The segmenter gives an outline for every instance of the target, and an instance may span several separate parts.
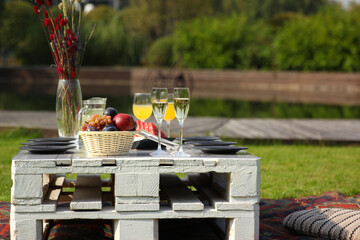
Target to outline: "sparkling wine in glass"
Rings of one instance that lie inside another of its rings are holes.
[[[166,152],[161,149],[161,124],[166,112],[168,99],[168,92],[167,88],[152,88],[152,92],[151,96],[152,102],[152,106],[153,114],[157,122],[158,126],[158,136],[159,140],[158,145],[158,149],[154,152],[151,153],[152,156],[161,156],[168,155]]]
[[[170,93],[168,95],[168,103],[167,108],[164,119],[166,122],[167,132],[167,136],[170,137],[170,124],[173,119],[175,119],[175,112],[173,100],[173,95],[174,94]]]
[[[188,114],[190,105],[190,92],[189,88],[174,88],[174,100],[173,98],[176,118],[178,119],[180,127],[180,145],[178,149],[177,154],[179,156],[190,156],[190,155],[184,152],[183,149],[183,125],[186,118]]]
[[[133,113],[137,119],[138,119],[143,122],[144,122],[151,116],[152,112],[152,107],[151,94],[149,93],[135,93],[134,96],[133,104],[132,109],[133,107]]]

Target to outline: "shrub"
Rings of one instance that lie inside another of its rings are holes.
[[[173,66],[173,50],[174,40],[172,36],[167,36],[159,39],[152,44],[149,49],[145,58],[146,63],[149,65],[161,66],[165,66],[169,67]]]
[[[177,62],[181,62],[182,66],[188,68],[215,68],[219,69],[232,68],[240,69],[259,68],[271,68],[271,33],[270,28],[267,24],[260,22],[252,25],[247,21],[247,17],[243,15],[232,15],[228,17],[202,17],[190,22],[180,24],[177,28],[174,35],[174,57],[173,61]]]
[[[360,70],[360,32],[358,27],[360,24],[360,11],[356,9],[352,11],[348,12],[339,8],[327,8],[315,15],[290,21],[278,32],[275,42],[276,52],[276,61],[277,65],[280,70],[330,71],[356,71]]]
[[[0,37],[3,47],[7,49],[7,51],[13,53],[19,63],[26,64],[45,64],[51,63],[51,55],[41,25],[33,9],[32,4],[22,1],[9,1],[5,3],[5,9],[2,18],[3,19],[0,31]]]
[[[111,19],[115,14],[115,13],[114,9],[106,5],[99,5],[97,6],[85,16],[88,20],[97,21],[107,19]]]
[[[141,62],[141,58],[143,54],[144,38],[137,34],[128,32],[125,27],[120,13],[108,11],[109,14],[104,18],[98,18],[93,16],[98,16],[102,14],[96,14],[97,6],[86,18],[84,22],[84,32],[90,32],[96,22],[96,28],[94,33],[86,48],[83,64],[86,65],[108,65],[112,66],[117,65],[139,65]],[[104,11],[103,8],[98,11]]]
[[[210,15],[213,11],[212,1],[206,0],[170,0],[129,0],[129,6],[121,10],[122,14],[128,25],[128,29],[135,31],[143,35],[147,36],[150,40],[152,42],[159,38],[164,36],[173,32],[174,28],[178,22],[195,18],[204,15]]]
[[[302,14],[293,12],[284,12],[273,15],[269,20],[269,22],[274,28],[278,28],[283,26],[289,21],[294,19],[298,19],[304,17]]]

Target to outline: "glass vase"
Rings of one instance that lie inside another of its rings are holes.
[[[80,83],[78,79],[66,80],[68,79],[60,79],[58,83],[57,91],[56,96],[56,118],[59,137],[78,137],[79,123],[79,118],[78,114],[82,106],[82,93]]]

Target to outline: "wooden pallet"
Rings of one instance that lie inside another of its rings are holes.
[[[33,155],[22,151],[13,158],[12,173],[13,185],[12,190],[11,239],[39,239],[46,234],[52,220],[63,219],[109,219],[114,221],[114,239],[129,239],[158,239],[158,219],[226,219],[222,222],[216,221],[228,239],[258,239],[259,223],[259,201],[260,177],[259,158],[244,152],[238,155],[206,155],[195,151],[193,157],[187,158],[166,157],[162,159],[153,158],[145,151],[132,151],[129,156],[94,158],[88,158],[82,153],[59,155]],[[66,173],[76,174],[76,179],[66,178]]]

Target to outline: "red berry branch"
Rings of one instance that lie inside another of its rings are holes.
[[[50,8],[51,6],[52,0],[35,0],[34,11],[40,17],[49,45],[57,70],[60,79],[77,79],[79,75],[79,68],[81,64],[86,45],[93,33],[95,26],[88,37],[85,37],[85,41],[81,41],[80,31],[81,19],[81,0],[71,0],[68,2],[64,0],[58,5],[63,12],[63,14],[58,14],[58,16],[53,16]],[[68,12],[72,13],[70,22]],[[78,21],[73,21],[76,16]],[[79,5],[78,7],[74,6],[77,4]],[[43,14],[39,13],[43,12]]]

